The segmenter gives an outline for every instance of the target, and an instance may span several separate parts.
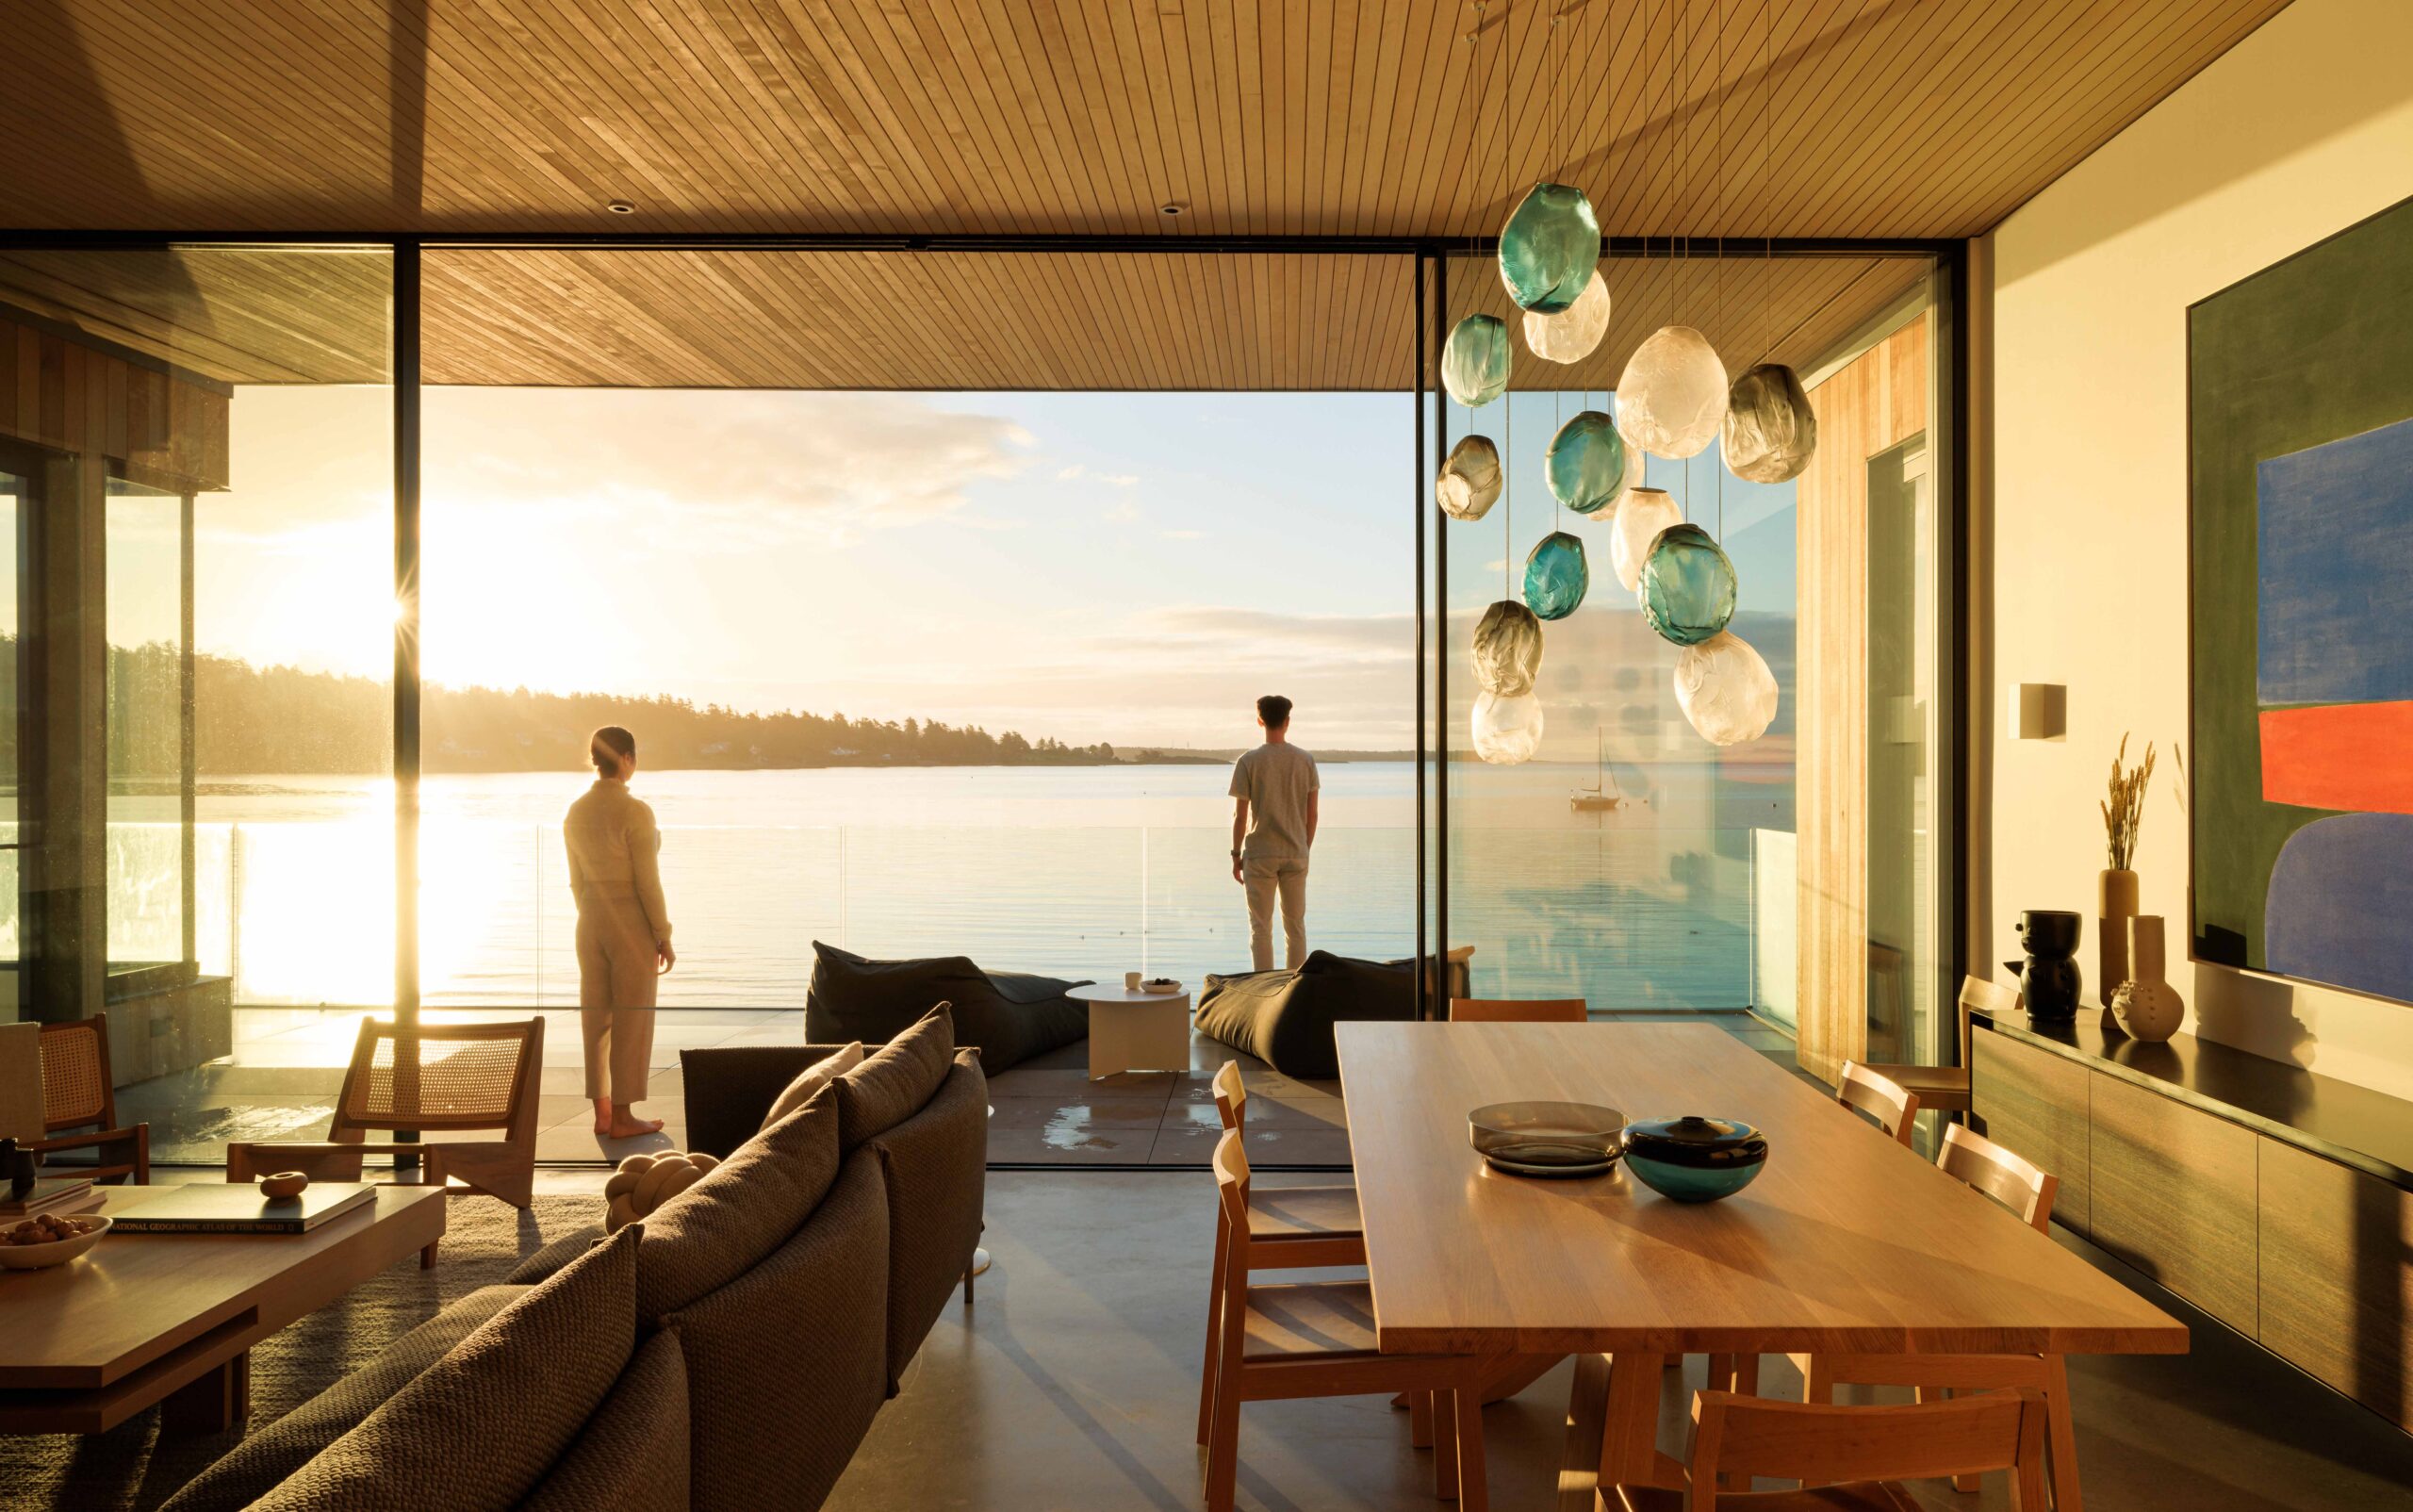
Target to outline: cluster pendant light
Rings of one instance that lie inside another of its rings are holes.
[[[1567,422],[1555,433],[1546,454],[1547,482],[1554,498],[1577,514],[1591,517],[1616,504],[1624,487],[1626,469],[1625,445],[1608,414],[1586,409]]]
[[[1544,455],[1544,480],[1557,503],[1608,527],[1613,569],[1654,633],[1678,649],[1673,685],[1679,706],[1702,738],[1721,748],[1759,738],[1773,720],[1780,692],[1764,658],[1730,629],[1740,591],[1735,568],[1715,535],[1687,518],[1666,491],[1644,485],[1647,457],[1683,463],[1717,444],[1724,468],[1749,484],[1781,484],[1801,475],[1816,452],[1817,419],[1797,373],[1765,359],[1734,377],[1703,330],[1672,318],[1633,348],[1617,383],[1615,411],[1586,407],[1556,430]],[[1614,301],[1600,263],[1603,235],[1590,197],[1561,175],[1536,175],[1498,233],[1497,260],[1502,286],[1520,316],[1525,346],[1536,357],[1558,364],[1579,363],[1597,351],[1609,327]],[[1566,618],[1584,600],[1591,580],[1584,541],[1565,530],[1551,530],[1524,557],[1520,595],[1491,603],[1475,631],[1471,660],[1479,691],[1472,716],[1473,748],[1486,763],[1523,763],[1537,752],[1545,721],[1536,690],[1547,622]],[[1506,320],[1479,311],[1455,323],[1441,352],[1441,386],[1461,406],[1477,409],[1508,393],[1514,356]],[[1467,435],[1451,451],[1436,478],[1436,501],[1451,519],[1479,521],[1504,499],[1513,511],[1516,455],[1486,436]],[[1477,25],[1465,41],[1479,46],[1485,4],[1476,3]],[[1688,60],[1676,59],[1669,76],[1692,77]],[[1668,315],[1678,314],[1671,256]]]

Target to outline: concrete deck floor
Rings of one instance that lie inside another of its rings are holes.
[[[1249,1154],[1260,1166],[1345,1169],[1350,1161],[1343,1104],[1338,1081],[1300,1081],[1194,1033],[1186,1071],[1127,1072],[1092,1082],[1087,1074],[1087,1042],[1076,1042],[992,1077],[991,1163],[1000,1165],[1205,1167],[1217,1127],[1209,1079],[1226,1060],[1239,1060],[1251,1093]],[[120,1119],[151,1123],[153,1161],[164,1165],[222,1163],[229,1141],[315,1140],[324,1132],[357,1034],[358,1011],[246,1011],[238,1014],[236,1054],[223,1061],[120,1090]],[[662,1011],[657,1020],[648,1098],[639,1112],[665,1120],[660,1135],[616,1141],[593,1134],[591,1104],[583,1097],[583,1046],[576,1011],[547,1011],[537,1159],[545,1163],[616,1163],[630,1153],[685,1148],[684,1090],[679,1053],[690,1047],[803,1044],[803,1014],[796,1011]],[[1712,1023],[1790,1067],[1792,1042],[1780,1031],[1742,1012],[1649,1016]]]
[[[951,1306],[922,1346],[900,1395],[883,1409],[829,1504],[836,1512],[953,1507],[1196,1510],[1203,1454],[1192,1442],[1214,1200],[1209,1177],[1192,1172],[993,1172],[989,1178],[987,1242],[995,1259],[972,1307]],[[2078,1241],[2059,1237],[2191,1324],[2195,1345],[2188,1356],[2073,1359],[2072,1378],[2085,1488],[2092,1512],[2247,1512],[2413,1506],[2413,1438],[2287,1367]],[[1408,1448],[1406,1418],[1378,1398],[1250,1405],[1241,1433],[1240,1505],[1275,1512],[1432,1506],[1430,1454]],[[1504,1509],[1551,1506],[1570,1370],[1565,1366],[1486,1414],[1493,1505]],[[1955,1512],[1994,1512],[2010,1504],[1999,1475],[1972,1496],[1940,1483],[1914,1487],[1923,1504]],[[1684,1393],[1699,1383],[1697,1359],[1683,1382],[1668,1377],[1663,1447],[1680,1454]],[[1765,1363],[1764,1390],[1798,1397],[1798,1379],[1776,1359]]]

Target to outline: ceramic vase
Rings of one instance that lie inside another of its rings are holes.
[[[2075,1016],[2082,985],[2082,974],[2074,958],[2079,944],[2081,916],[2075,912],[2032,910],[2022,912],[2016,928],[2027,955],[2018,967],[2025,1008],[2033,1021],[2066,1022]]]
[[[2169,1040],[2184,1023],[2185,1004],[2176,990],[2164,978],[2164,921],[2160,916],[2142,915],[2127,919],[2130,978],[2112,994],[2111,1008],[2125,1032],[2142,1042],[2158,1043]]]
[[[2107,1010],[2113,991],[2130,978],[2127,921],[2137,915],[2139,896],[2138,874],[2128,869],[2104,869],[2098,878],[2098,984]]]

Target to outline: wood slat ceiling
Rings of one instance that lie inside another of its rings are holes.
[[[1547,173],[1585,188],[1616,236],[1938,238],[1980,233],[2284,6],[2285,0],[937,0],[874,6],[796,0],[14,0],[0,10],[10,86],[0,93],[0,223],[25,229],[842,235],[1035,235],[1466,237],[1495,231],[1529,181]],[[425,370],[433,381],[906,387],[1355,387],[1404,386],[1412,350],[1406,258],[1335,254],[497,252],[430,252]],[[385,362],[369,262],[292,254],[98,278],[24,254],[0,266],[0,298],[230,381],[373,381]],[[1900,265],[1848,257],[1729,271],[1721,308],[1686,314],[1732,350],[1766,344],[1800,358],[1879,310],[1901,286]],[[1612,381],[1666,274],[1620,271],[1618,325],[1580,380]],[[1453,303],[1507,313],[1494,279],[1460,277]]]
[[[467,385],[948,389],[1383,389],[1415,383],[1414,261],[1399,255],[493,249],[435,249],[423,258],[422,377],[429,383]],[[0,251],[0,303],[182,369],[230,383],[385,383],[390,370],[386,254],[330,248],[181,248],[155,251]],[[1669,320],[1699,324],[1739,369],[1766,352],[1804,369],[1929,271],[1926,258],[1608,258],[1601,269],[1614,295],[1612,327],[1592,357],[1568,368],[1541,361],[1518,345],[1518,388],[1609,389],[1636,342]],[[1517,321],[1487,255],[1450,258],[1450,320],[1481,310]]]
[[[12,68],[0,100],[0,222],[27,227],[269,230],[520,230],[1453,235],[1493,231],[1526,183],[1549,172],[1587,189],[1616,234],[1936,238],[1980,233],[2279,9],[2286,0],[1499,0],[1483,8],[1446,0],[939,0],[877,5],[800,0],[9,0],[0,29]],[[636,217],[610,216],[613,198],[636,202]]]

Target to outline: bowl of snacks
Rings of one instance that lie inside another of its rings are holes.
[[[90,1250],[110,1229],[111,1219],[99,1214],[63,1215],[44,1213],[0,1229],[0,1268],[18,1270],[41,1269],[64,1263]]]
[[[1145,993],[1157,995],[1172,995],[1182,992],[1183,984],[1177,979],[1162,978],[1144,979],[1141,984],[1141,990]]]

